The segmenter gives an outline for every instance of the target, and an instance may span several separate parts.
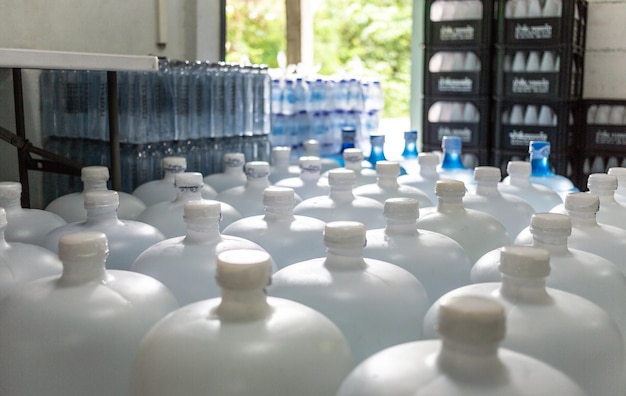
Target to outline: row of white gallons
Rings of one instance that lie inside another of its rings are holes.
[[[514,394],[626,395],[626,311],[622,303],[626,297],[626,229],[625,196],[618,194],[618,180],[626,171],[621,167],[589,178],[590,193],[559,194],[529,180],[530,163],[511,161],[505,183],[496,167],[478,167],[472,172],[438,174],[436,154],[421,153],[419,173],[399,177],[398,162],[379,162],[375,170],[362,168],[359,149],[345,155],[347,169],[322,170],[327,163],[315,157],[302,157],[298,178],[283,156],[286,149],[274,158],[274,178],[267,163],[244,163],[240,154],[225,155],[225,174],[207,176],[215,191],[205,190],[201,174],[184,171],[184,159],[168,157],[164,179],[142,187],[154,199],[164,184],[175,197],[151,205],[136,219],[161,219],[156,228],[136,220],[120,220],[133,196],[106,190],[107,168],[83,168],[84,193],[76,194],[84,203],[86,217],[65,225],[51,225],[52,212],[20,208],[20,183],[0,182],[0,226],[4,231],[0,252],[11,275],[0,278],[0,395],[42,394],[139,395],[411,395],[419,389],[430,395]],[[203,190],[219,200],[202,199]],[[315,187],[324,192],[308,198]],[[415,184],[398,184],[400,178]]]
[[[559,72],[560,68],[560,56],[554,51],[515,51],[513,55],[509,54],[504,55],[503,63],[502,67],[504,72],[543,72],[550,73]],[[434,54],[429,61],[429,71],[434,73],[443,72],[477,72],[481,70],[481,63],[479,58],[474,52],[468,51],[441,51]],[[576,66],[573,61],[572,73],[576,73]]]
[[[483,5],[481,0],[440,0],[433,2],[430,8],[430,20],[434,22],[461,20],[480,20],[483,16]],[[560,17],[562,14],[562,0],[509,0],[506,2],[505,17],[510,19],[517,18],[549,18]],[[580,17],[576,8],[576,20]]]

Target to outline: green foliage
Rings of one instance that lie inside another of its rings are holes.
[[[410,43],[412,24],[412,1],[401,0],[314,0],[318,6],[314,21],[314,59],[321,67],[320,74],[333,74],[343,70],[347,72],[362,72],[363,76],[380,80],[384,89],[385,101],[384,117],[406,117],[409,113],[410,81]],[[277,68],[277,52],[286,50],[285,15],[285,0],[228,0],[227,13],[227,61],[237,62],[246,54],[252,63],[264,63]],[[361,60],[362,71],[358,69],[355,59]]]
[[[267,0],[263,1],[243,0],[228,0],[226,10],[227,21],[226,26],[227,31],[226,44],[226,61],[237,63],[241,61],[244,56],[248,57],[251,63],[258,64],[266,64],[273,68],[277,67],[277,53],[286,49],[285,16],[285,0]]]

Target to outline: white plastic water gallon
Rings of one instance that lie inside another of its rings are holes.
[[[501,179],[501,172],[499,168],[490,166],[479,166],[474,169],[474,176],[476,187],[473,193],[466,194],[462,201],[465,208],[478,210],[490,214],[504,225],[512,241],[522,230],[530,224],[531,217],[535,212],[532,206],[522,199],[512,195],[500,192],[497,186]]]
[[[283,179],[274,184],[275,186],[292,188],[298,196],[300,196],[302,200],[318,196],[328,195],[330,188],[328,185],[327,179],[321,180],[320,178],[321,166],[322,160],[318,157],[305,156],[299,158],[299,166],[300,172],[299,177],[295,177]]]
[[[421,335],[421,323],[430,302],[423,286],[413,275],[398,266],[382,261],[363,257],[363,247],[366,242],[366,229],[362,223],[341,221],[327,223],[324,234],[324,241],[327,248],[327,256],[293,264],[278,271],[273,277],[272,284],[267,290],[270,295],[294,300],[309,306],[327,316],[340,328],[350,344],[356,362],[360,362],[375,353],[390,346],[419,339]]]
[[[577,249],[568,248],[568,239],[571,233],[571,222],[569,216],[553,213],[538,213],[532,216],[530,229],[533,236],[533,247],[546,248],[550,253],[551,276],[546,281],[546,286],[577,294],[593,302],[608,312],[617,323],[623,335],[626,334],[626,306],[621,302],[626,300],[626,277],[616,265],[597,255]],[[477,261],[470,272],[472,283],[495,282],[500,281],[501,275],[498,269],[500,257],[499,248],[486,254]]]
[[[482,296],[495,299],[506,308],[506,335],[502,346],[536,358],[560,370],[576,381],[590,395],[622,395],[626,389],[626,364],[623,338],[617,325],[608,313],[592,302],[574,294],[546,287],[546,280],[550,273],[550,255],[548,250],[525,246],[507,246],[500,250],[501,257],[499,267],[502,277],[501,282],[473,284],[451,291],[430,307],[424,321],[424,335],[428,338],[437,338],[436,328],[440,303],[449,297],[472,296]]]
[[[321,151],[320,142],[314,139],[304,140],[303,144],[304,156],[313,156],[321,158],[321,173],[324,173],[331,169],[340,167],[339,163],[330,158],[323,158],[321,155]]]
[[[399,184],[413,187],[418,189],[427,195],[433,204],[438,201],[435,192],[435,185],[437,180],[439,180],[439,175],[436,169],[439,162],[439,156],[434,153],[420,153],[417,159],[419,166],[419,173],[415,174],[410,174],[399,176],[397,180]]]
[[[104,233],[108,240],[108,246],[110,250],[107,261],[107,268],[114,269],[128,270],[137,257],[146,249],[156,243],[165,239],[164,235],[156,228],[140,221],[126,220],[120,220],[117,215],[117,209],[119,205],[119,197],[117,191],[107,190],[98,190],[85,193],[84,207],[87,213],[87,217],[85,221],[67,224],[48,233],[42,240],[42,246],[54,252],[58,252],[60,238],[66,234],[74,232],[95,231]]]
[[[432,302],[447,292],[470,283],[469,273],[471,268],[468,256],[460,245],[451,238],[442,234],[424,230],[418,230],[415,225],[419,215],[418,201],[410,198],[391,198],[384,203],[384,214],[387,224],[384,229],[368,230],[366,236],[367,244],[363,251],[365,257],[386,261],[402,267],[414,275],[424,286],[428,295]]]
[[[291,148],[286,146],[280,146],[272,148],[271,161],[271,165],[268,178],[271,185],[281,180],[289,178],[298,177],[300,172],[297,166],[291,166]]]
[[[0,303],[0,392],[3,396],[40,395],[60,396],[75,395],[127,395],[131,364],[142,338],[157,321],[178,307],[175,298],[161,283],[147,276],[127,271],[106,270],[105,265],[108,250],[106,236],[98,232],[80,232],[63,235],[59,243],[59,256],[63,263],[63,274],[32,281],[13,291]]]
[[[184,172],[175,175],[175,186],[178,191],[177,196],[173,201],[162,202],[151,206],[146,209],[138,219],[138,220],[151,225],[158,229],[164,234],[166,238],[172,238],[185,235],[187,226],[183,218],[184,212],[184,207],[187,202],[203,199],[201,192],[203,184],[203,179],[202,174],[195,172]],[[228,225],[242,217],[240,213],[230,205],[221,201],[222,218],[219,226],[223,229]]]
[[[162,282],[174,294],[181,306],[211,298],[219,297],[220,289],[215,280],[217,255],[223,251],[237,249],[263,250],[260,246],[248,240],[242,238],[220,234],[219,225],[221,214],[221,203],[217,201],[203,200],[185,202],[183,217],[187,227],[185,236],[171,238],[157,243],[146,249],[133,263],[131,270],[148,275]]]
[[[57,198],[48,204],[45,209],[60,216],[68,223],[84,221],[87,215],[83,205],[86,192],[95,191],[107,190],[107,183],[109,179],[109,171],[107,167],[101,166],[88,166],[81,169],[81,179],[83,183],[83,191],[79,193],[72,193]],[[142,212],[146,209],[146,205],[138,198],[130,194],[123,192],[118,192],[120,203],[118,210],[118,215],[120,219],[131,220],[137,219]]]
[[[41,242],[41,238],[47,233],[56,228],[67,224],[65,220],[59,216],[51,212],[37,209],[28,209],[21,206],[22,185],[18,182],[10,182],[0,182],[0,208],[4,208],[7,223],[4,232],[4,238],[9,242],[18,242],[32,244],[37,244]]]
[[[256,243],[265,249],[272,257],[279,269],[294,263],[306,260],[325,256],[326,250],[323,240],[323,234],[326,223],[316,218],[292,214],[295,204],[294,191],[289,188],[271,186],[265,189],[263,196],[263,203],[265,207],[265,214],[241,219],[233,223],[224,229],[223,233],[247,239]]]
[[[626,205],[626,168],[622,167],[612,167],[608,169],[608,174],[617,177],[618,181],[618,187],[615,192],[614,197],[617,202],[621,204]]]
[[[223,172],[215,173],[204,177],[204,183],[210,186],[218,193],[219,193],[227,189],[239,186],[243,186],[246,182],[246,176],[243,167],[245,163],[245,157],[243,153],[225,153],[223,156]]]
[[[442,340],[429,340],[407,343],[389,348],[371,357],[351,372],[342,385],[337,396],[442,396],[477,396],[514,395],[519,396],[560,395],[581,396],[586,394],[575,382],[560,371],[532,357],[499,346],[506,334],[505,308],[495,300],[478,296],[449,297],[441,302],[439,310],[438,331]]]
[[[218,395],[241,396],[270,396],[287,395],[310,396],[334,396],[342,380],[353,367],[349,346],[338,328],[327,318],[310,308],[292,301],[266,296],[265,288],[271,280],[271,258],[266,252],[231,250],[218,255],[216,279],[222,290],[221,297],[191,304],[174,312],[159,322],[143,339],[132,368],[130,396],[165,396],[180,395],[191,396]]]
[[[560,196],[554,191],[547,186],[530,182],[531,164],[525,161],[510,161],[507,165],[507,171],[508,175],[503,181],[498,184],[498,190],[502,193],[511,194],[523,199],[531,205],[537,213],[542,212],[547,212],[563,202]]]
[[[566,196],[564,206],[571,221],[572,231],[568,239],[568,247],[590,252],[609,260],[620,268],[626,274],[626,263],[624,259],[626,255],[626,230],[605,224],[599,224],[596,219],[596,214],[599,208],[599,198],[596,194],[588,192],[582,193],[571,193]],[[533,245],[533,237],[529,226],[515,238],[515,245]]]
[[[57,255],[50,251],[39,246],[25,243],[15,242],[7,242],[5,235],[7,223],[6,211],[0,207],[0,300],[9,293],[12,289],[25,283],[33,280],[48,276],[60,274],[62,270],[62,265]]]
[[[235,208],[241,215],[241,217],[247,217],[264,214],[263,197],[263,191],[271,185],[268,179],[270,164],[263,161],[253,161],[245,164],[244,168],[246,173],[247,181],[245,185],[231,188],[223,191],[218,195],[217,200],[227,203]],[[295,200],[300,203],[303,200],[296,194]]]
[[[187,165],[186,158],[182,157],[166,157],[162,159],[163,178],[159,180],[154,180],[143,184],[139,186],[133,191],[133,195],[141,200],[147,207],[162,202],[175,200],[177,193],[175,185],[175,175],[186,171]],[[204,199],[213,199],[217,196],[217,192],[212,188],[205,184],[202,188],[201,192]]]
[[[374,199],[383,204],[388,198],[399,198],[403,197],[416,199],[419,203],[420,208],[429,207],[433,207],[433,201],[422,191],[414,187],[399,184],[397,179],[400,174],[400,163],[393,161],[377,161],[376,166],[377,182],[372,184],[363,185],[356,188],[353,191],[355,195]]]
[[[473,265],[484,253],[510,243],[509,237],[504,226],[494,217],[486,213],[471,209],[466,209],[463,204],[463,198],[465,194],[465,187],[463,182],[456,180],[439,180],[436,184],[436,192],[438,199],[436,211],[421,217],[417,220],[417,228],[441,233],[450,237],[460,244],[464,249]]]
[[[325,222],[344,220],[361,222],[369,229],[383,228],[386,222],[383,215],[383,205],[374,199],[354,195],[353,189],[356,178],[354,171],[343,168],[330,169],[328,180],[330,187],[330,193],[326,196],[320,196],[307,199],[296,205],[294,209],[294,214],[312,217],[319,219]]]
[[[600,202],[600,207],[596,215],[597,222],[603,224],[611,225],[621,228],[626,229],[626,205],[619,204],[615,199],[615,194],[618,185],[616,176],[602,173],[597,173],[589,175],[587,184],[589,191],[598,195]],[[561,213],[565,212],[563,207],[553,209],[554,212]]]

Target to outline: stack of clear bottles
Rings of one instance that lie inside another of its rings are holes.
[[[208,174],[222,171],[222,155],[226,152],[244,152],[249,159],[269,160],[269,139],[271,116],[271,82],[266,65],[243,66],[218,62],[171,61],[163,59],[159,63],[159,72],[118,72],[119,110],[119,131],[122,166],[125,170],[121,189],[128,193],[141,184],[158,178],[162,175],[161,160],[167,156],[183,156],[187,158],[188,169]],[[47,150],[87,165],[99,165],[110,166],[107,77],[104,71],[43,70],[40,79],[42,118],[42,132]],[[67,175],[58,175],[46,182],[45,201],[80,189],[80,179]]]

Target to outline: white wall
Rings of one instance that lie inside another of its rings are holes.
[[[626,99],[626,74],[625,70],[626,60],[626,0],[588,0],[588,23],[586,44],[584,98]]]

